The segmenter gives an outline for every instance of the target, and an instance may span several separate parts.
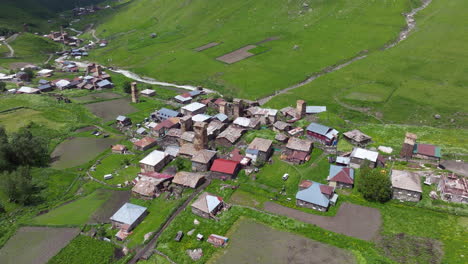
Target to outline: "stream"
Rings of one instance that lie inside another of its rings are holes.
[[[326,68],[319,72],[314,74],[303,81],[299,83],[275,92],[275,93],[269,96],[259,99],[259,104],[263,105],[265,104],[278,95],[286,93],[292,90],[305,85],[324,75],[334,72],[343,68],[351,64],[356,61],[362,60],[368,56],[368,54],[361,54],[345,61],[343,63]],[[419,12],[427,7],[433,0],[422,0],[422,5],[418,7],[413,9],[408,13],[404,14],[407,26],[400,32],[398,38],[394,41],[384,46],[382,50],[386,50],[394,47],[401,42],[407,38],[411,32],[415,29],[416,25],[415,15]]]

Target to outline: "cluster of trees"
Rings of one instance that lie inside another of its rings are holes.
[[[1,82],[0,80],[0,92],[2,92],[6,90],[6,83],[5,82]]]
[[[9,198],[10,201],[26,205],[34,203],[38,192],[39,188],[33,181],[30,168],[47,166],[50,161],[48,150],[48,144],[46,140],[35,136],[31,133],[28,127],[23,128],[9,137],[4,128],[0,126],[0,186],[5,195]]]
[[[361,167],[358,180],[356,183],[357,189],[363,196],[366,200],[370,201],[374,201],[383,203],[389,201],[392,197],[391,181],[387,171],[379,169],[371,169],[368,164],[364,163]]]

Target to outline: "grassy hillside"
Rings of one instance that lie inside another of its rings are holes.
[[[429,7],[417,16],[417,27],[415,32],[407,39],[394,48],[382,52],[378,52],[341,70],[318,79],[310,84],[292,91],[289,95],[283,95],[270,102],[270,106],[281,107],[289,104],[299,97],[315,104],[327,104],[331,109],[342,112],[345,116],[349,111],[337,104],[333,97],[338,97],[339,101],[354,106],[363,106],[370,107],[387,121],[420,125],[433,124],[467,128],[467,120],[468,107],[466,103],[468,96],[468,51],[465,47],[468,40],[466,33],[468,24],[465,18],[468,2],[463,0],[454,0],[449,2],[438,0],[433,0]],[[434,120],[433,114],[441,114],[441,120]]]
[[[13,65],[18,62],[36,63],[40,64],[45,62],[50,54],[61,49],[61,45],[45,38],[28,33],[22,33],[14,40],[9,43],[14,50],[15,54],[13,58],[4,58],[0,57],[0,66],[7,68]]]
[[[364,50],[375,50],[395,38],[405,23],[401,14],[417,4],[419,0],[391,0],[379,1],[357,0],[290,0],[252,0],[234,1],[212,0],[176,1],[170,0],[135,0],[110,18],[106,18],[97,28],[98,36],[111,39],[109,47],[95,52],[93,58],[109,64],[132,69],[138,72],[161,80],[182,83],[200,84],[220,90],[221,92],[254,99],[303,80],[312,73],[358,54]],[[215,60],[218,57],[249,44],[254,44],[271,37],[278,37],[280,39],[261,44],[253,51],[257,55],[231,65]],[[218,46],[199,52],[193,49],[211,42],[223,42]],[[156,38],[150,38],[151,33],[159,34]]]
[[[0,6],[0,28],[10,29],[16,31],[23,31],[23,24],[25,23],[29,24],[31,32],[43,31],[48,30],[49,26],[47,21],[50,19],[56,20],[57,12],[67,10],[79,6],[85,6],[102,2],[105,0],[24,0],[2,0]]]

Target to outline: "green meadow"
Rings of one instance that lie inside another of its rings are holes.
[[[329,66],[352,57],[365,50],[377,50],[386,43],[394,39],[405,23],[401,13],[409,10],[420,2],[415,0],[393,1],[342,0],[332,1],[316,0],[312,1],[252,0],[239,1],[203,0],[186,2],[165,0],[135,0],[112,15],[104,17],[97,26],[97,36],[110,40],[109,47],[93,51],[91,58],[107,64],[132,69],[138,73],[166,81],[179,83],[199,84],[214,88],[223,93],[245,98],[255,99],[301,81],[311,74]],[[257,43],[275,36],[280,38],[262,43],[254,51],[257,55],[230,65],[217,61],[216,58],[247,45]],[[193,49],[212,42],[222,43],[199,53]],[[151,38],[151,33],[157,33],[157,38]]]

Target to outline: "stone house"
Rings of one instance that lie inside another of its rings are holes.
[[[354,169],[352,168],[345,167],[333,165],[330,165],[329,176],[328,174],[327,181],[328,181],[330,186],[337,188],[353,188],[354,184]]]
[[[211,219],[215,219],[217,214],[224,208],[225,204],[222,197],[217,196],[204,192],[199,197],[191,206],[192,212],[197,215],[204,218]]]
[[[199,114],[204,114],[207,108],[206,105],[196,102],[194,102],[192,103],[182,107],[181,110],[182,114],[185,115],[189,115],[193,116]]]
[[[171,181],[174,176],[166,174],[154,173],[142,173],[140,174],[136,183],[132,189],[132,194],[137,197],[141,199],[152,199],[160,195],[167,187]]]
[[[273,125],[273,130],[277,132],[287,132],[291,130],[292,128],[291,124],[281,121],[276,121]]]
[[[293,137],[288,140],[286,147],[285,155],[286,157],[285,159],[290,162],[297,164],[301,164],[309,160],[310,156],[311,151],[312,153],[313,144],[311,141],[307,140],[303,140],[298,138]]]
[[[414,145],[416,144],[417,136],[416,134],[411,133],[407,132],[405,136],[404,142],[402,148],[400,155],[401,158],[410,159],[411,159],[413,155]]]
[[[251,107],[246,110],[248,114],[252,117],[258,118],[266,121],[262,121],[264,125],[268,124],[272,124],[276,122],[278,113],[278,110],[274,109],[270,109],[258,107],[259,106],[253,106],[255,107]]]
[[[363,133],[359,130],[355,129],[356,130],[353,130],[343,133],[343,136],[351,143],[358,146],[363,147],[370,143],[372,140],[373,139],[369,136]]]
[[[370,168],[383,167],[385,166],[385,164],[382,158],[379,158],[379,154],[378,152],[365,149],[356,147],[358,148],[354,148],[350,156],[350,166],[353,168],[360,168],[363,163],[367,160],[369,163]]]
[[[237,143],[238,141],[246,131],[245,129],[239,128],[233,126],[229,126],[229,127],[219,134],[216,138],[216,143],[222,146],[229,147]]]
[[[120,229],[126,232],[129,232],[135,228],[144,218],[148,213],[147,208],[137,205],[129,203],[125,203],[110,219],[111,220],[112,228]]]
[[[131,119],[125,116],[120,115],[116,118],[116,122],[118,126],[123,127],[131,125],[132,123]]]
[[[264,162],[268,160],[271,156],[273,152],[273,141],[271,140],[260,138],[255,138],[249,145],[247,148],[246,153],[246,157],[250,158],[253,162]]]
[[[192,158],[192,171],[197,172],[204,172],[209,170],[213,162],[216,157],[217,153],[216,151],[206,150],[199,150]]]
[[[141,170],[141,172],[157,172],[163,169],[171,160],[171,156],[168,154],[164,152],[156,150],[154,150],[143,159],[139,162]]]
[[[437,189],[440,193],[441,199],[445,201],[452,202],[464,203],[468,203],[468,179],[464,177],[458,177],[454,174],[449,174],[443,176],[440,180]]]
[[[392,198],[397,199],[403,201],[416,202],[420,201],[422,193],[421,181],[420,176],[412,172],[407,171],[395,170],[391,170],[392,194]]]
[[[160,137],[165,136],[166,133],[171,129],[180,127],[180,123],[179,122],[180,118],[176,117],[172,117],[174,118],[169,118],[164,120],[153,128],[152,129],[151,133],[156,137]]]
[[[191,172],[179,171],[181,172],[177,172],[173,180],[172,179],[172,183],[183,187],[186,187],[194,189],[198,187],[204,183],[205,181],[205,175],[204,175],[200,173],[195,173]]]

